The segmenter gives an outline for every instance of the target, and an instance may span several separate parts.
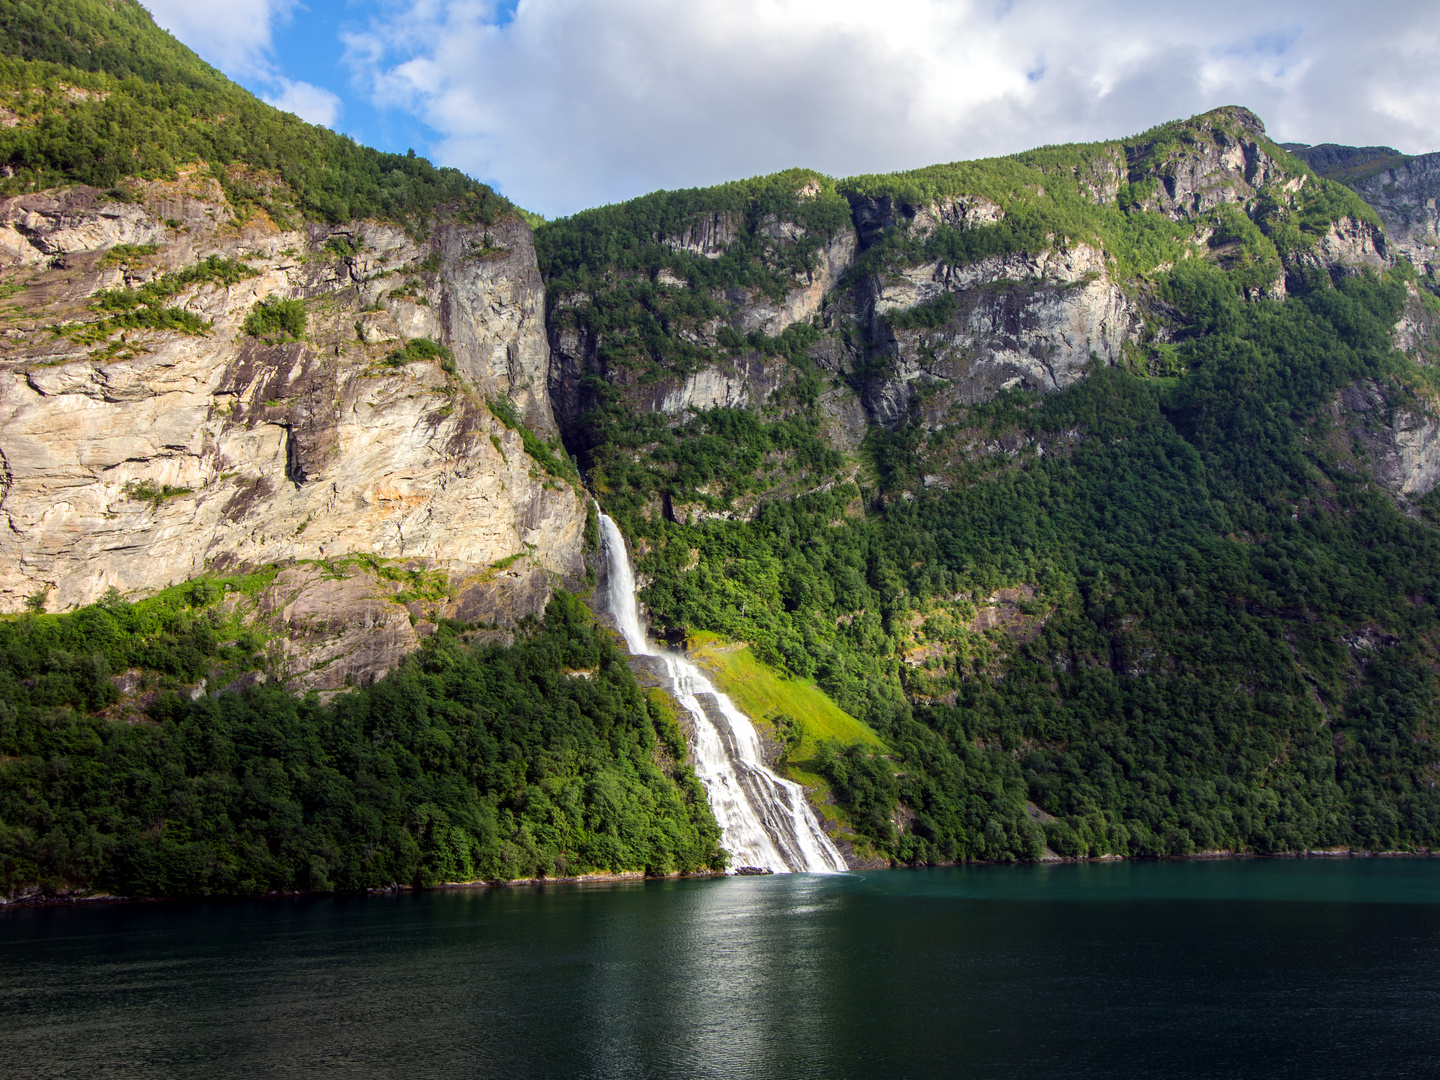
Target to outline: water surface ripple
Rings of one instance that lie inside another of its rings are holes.
[[[1435,1077],[1440,1049],[1440,860],[1264,860],[955,868],[294,900],[101,905],[0,911],[0,1075],[23,1077],[237,1077],[303,1075],[398,1077]]]

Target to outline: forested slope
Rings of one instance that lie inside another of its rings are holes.
[[[750,642],[760,657],[816,682],[880,732],[895,755],[832,744],[813,763],[877,851],[905,861],[1037,857],[1046,843],[1061,855],[1428,848],[1440,838],[1440,756],[1432,740],[1440,563],[1429,444],[1435,381],[1422,352],[1397,351],[1395,325],[1407,310],[1434,320],[1433,281],[1390,257],[1374,210],[1269,142],[1252,114],[1230,108],[1120,141],[836,182],[790,174],[754,181],[744,206],[730,206],[737,187],[663,195],[545,225],[536,238],[550,286],[556,369],[576,387],[567,429],[603,504],[641,542],[646,604],[675,641],[698,629]],[[828,251],[854,252],[809,306]],[[849,203],[849,222],[818,214],[837,197]],[[602,228],[624,234],[602,249],[588,239]],[[772,186],[783,178],[795,200],[782,206]]]
[[[118,599],[67,616],[27,616],[0,627],[0,897],[104,890],[127,895],[253,894],[272,891],[358,889],[618,871],[668,873],[723,866],[718,830],[685,754],[684,738],[664,702],[645,698],[611,639],[573,596],[553,599],[544,624],[511,646],[477,644],[447,626],[383,680],[323,703],[250,678],[215,696],[177,692],[205,672],[264,670],[263,640],[228,622],[217,602],[238,581],[201,583],[133,606]],[[125,701],[111,672],[128,673]]]
[[[177,164],[207,162],[235,205],[265,211],[285,229],[293,217],[337,222],[375,216],[422,228],[441,206],[487,224],[516,211],[507,201],[455,169],[438,169],[422,157],[381,153],[269,106],[229,80],[159,28],[136,0],[48,0],[44,3],[6,0],[0,4],[0,87],[7,95],[4,126],[0,126],[0,194],[11,195],[64,183],[82,183],[123,193],[126,178],[173,179]]]
[[[680,645],[698,630],[749,643],[756,658],[822,688],[884,743],[795,739],[872,855],[912,862],[1117,854],[1429,849],[1440,839],[1440,757],[1433,730],[1440,693],[1440,560],[1433,270],[1397,257],[1372,206],[1272,143],[1253,114],[1230,107],[1121,140],[840,181],[802,170],[601,208],[538,228],[534,243],[547,288],[548,408],[589,489],[630,537],[654,632]],[[672,872],[722,865],[717,832],[664,696],[642,693],[613,642],[574,597],[558,593],[544,619],[507,630],[437,617],[421,650],[376,684],[302,698],[286,692],[275,640],[230,602],[274,567],[244,566],[153,598],[115,596],[68,615],[27,614],[0,624],[0,892],[256,893],[618,870]],[[86,184],[119,201],[199,160],[221,186],[236,229],[314,224],[305,259],[329,259],[359,314],[326,347],[409,355],[364,336],[391,308],[428,321],[428,257],[382,290],[321,224],[373,218],[402,223],[410,244],[445,220],[488,227],[455,257],[473,268],[527,250],[518,211],[481,184],[413,157],[379,154],[264,106],[163,34],[133,2],[0,3],[3,195]],[[576,473],[553,445],[497,431],[474,445],[507,463],[528,448],[537,485],[568,491]],[[488,223],[513,225],[514,250],[494,248]],[[484,415],[524,427],[498,398]]]

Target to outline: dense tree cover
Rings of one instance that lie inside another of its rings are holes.
[[[814,255],[829,237],[850,223],[849,203],[837,193],[834,181],[810,170],[796,169],[708,188],[656,192],[625,203],[589,210],[549,223],[537,231],[537,249],[542,269],[558,292],[594,285],[596,275],[614,272],[656,272],[663,267],[702,286],[721,287],[742,286],[773,287],[775,274],[811,269]],[[784,224],[797,226],[806,233],[798,244],[776,244]],[[708,258],[696,251],[705,239],[716,245],[718,258]]]
[[[327,705],[266,685],[210,696],[158,695],[143,723],[118,722],[93,712],[114,700],[111,671],[135,662],[186,681],[230,650],[248,654],[257,642],[218,643],[216,610],[201,596],[132,607],[116,601],[65,616],[26,617],[0,626],[0,894],[38,883],[42,888],[97,887],[128,894],[187,895],[301,889],[332,890],[607,870],[678,871],[721,865],[717,828],[694,773],[682,765],[684,739],[666,703],[643,697],[622,656],[578,600],[562,593],[550,604],[544,623],[512,646],[471,646],[452,628],[442,628],[418,653],[373,686],[352,690]]]
[[[9,168],[0,190],[7,195],[72,182],[110,189],[131,177],[173,179],[178,164],[207,161],[239,211],[261,206],[283,225],[292,214],[333,222],[368,217],[392,219],[420,228],[443,205],[465,218],[489,223],[515,211],[504,198],[455,169],[438,169],[421,157],[378,152],[269,106],[231,82],[158,27],[135,0],[46,0],[0,0],[0,88],[7,92],[6,107],[20,122],[0,129],[0,162]]]
[[[541,226],[536,232],[537,254],[552,302],[551,325],[573,329],[599,341],[599,354],[608,366],[650,373],[691,370],[738,349],[739,334],[716,338],[713,326],[728,321],[733,309],[723,290],[747,290],[779,300],[795,287],[797,280],[818,269],[821,250],[850,220],[849,204],[837,191],[834,181],[811,171],[796,169],[710,188],[655,193],[621,204],[587,211]]]
[[[1044,397],[1013,393],[970,412],[965,428],[1024,429],[1052,442],[1049,453],[967,461],[956,458],[952,432],[874,431],[869,448],[879,482],[861,515],[855,487],[763,504],[753,522],[706,521],[696,526],[640,514],[630,491],[602,496],[653,549],[639,565],[653,580],[642,596],[664,626],[712,630],[753,643],[758,655],[817,682],[879,730],[897,754],[893,764],[838,746],[815,763],[877,847],[904,859],[1029,856],[1042,832],[1023,806],[1027,797],[1054,816],[1043,835],[1060,852],[1156,854],[1219,848],[1266,851],[1344,844],[1381,848],[1428,846],[1440,841],[1437,757],[1428,729],[1438,695],[1434,597],[1440,596],[1440,537],[1376,489],[1323,408],[1343,385],[1369,378],[1402,395],[1413,374],[1388,337],[1405,295],[1401,277],[1357,277],[1280,302],[1242,303],[1232,275],[1185,267],[1167,286],[1191,327],[1178,349],[1187,378],[1161,381],[1104,368],[1064,392]],[[940,606],[1022,581],[1035,585],[1044,626],[1028,641],[954,628],[935,631],[952,660],[939,673],[903,664],[897,646]],[[772,424],[714,413],[692,421],[725,431],[735,460],[764,446]],[[957,490],[903,498],[936,463],[949,463]],[[897,802],[916,815],[902,834],[891,823]]]

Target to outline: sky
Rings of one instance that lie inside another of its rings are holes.
[[[1120,137],[1224,104],[1243,104],[1260,115],[1277,141],[1390,145],[1410,154],[1440,149],[1440,3],[1345,0],[883,0],[229,0],[213,5],[187,0],[144,0],[159,24],[236,81],[274,104],[384,150],[416,152],[470,173],[527,208],[552,218],[663,188],[703,186],[802,165],[839,177],[1015,152],[1039,145]]]

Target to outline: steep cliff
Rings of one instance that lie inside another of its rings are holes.
[[[85,187],[11,198],[0,204],[0,256],[9,304],[0,355],[0,508],[9,524],[0,543],[0,605],[15,612],[39,594],[53,611],[93,602],[112,588],[136,596],[215,570],[376,556],[399,565],[444,571],[455,596],[427,613],[503,623],[543,610],[552,583],[582,575],[584,502],[568,478],[546,474],[526,452],[520,433],[492,414],[486,400],[513,400],[534,429],[552,431],[541,286],[528,227],[514,216],[490,225],[440,222],[422,242],[397,226],[371,221],[280,230],[264,212],[239,215],[220,184],[197,165],[173,181],[136,182],[126,203]],[[407,613],[377,617],[367,601],[303,575],[286,578],[285,633],[325,611],[341,624],[358,619],[394,641],[361,667],[371,678],[415,643]],[[255,314],[276,301],[292,302],[299,321],[279,330],[257,324]],[[327,669],[334,684],[355,673],[340,663]]]
[[[891,428],[913,416],[932,429],[944,425],[955,407],[983,403],[1005,388],[1054,391],[1082,377],[1092,363],[1153,366],[1174,334],[1175,319],[1155,288],[1160,276],[1184,259],[1200,259],[1241,276],[1240,286],[1254,296],[1283,297],[1289,281],[1312,271],[1340,274],[1390,265],[1383,232],[1365,204],[1324,186],[1265,137],[1263,124],[1248,110],[1227,107],[1120,142],[1048,149],[992,161],[939,166],[913,173],[844,181],[866,242],[849,308],[866,339],[865,400],[873,417]]]
[[[801,170],[703,191],[664,193],[545,226],[540,233],[541,261],[550,292],[551,391],[567,443],[582,456],[604,455],[616,417],[663,416],[672,428],[698,409],[740,408],[779,417],[804,411],[791,391],[813,374],[824,436],[836,448],[854,450],[870,422],[892,429],[914,420],[935,431],[1005,389],[1059,390],[1100,364],[1165,373],[1179,323],[1162,284],[1168,271],[1189,259],[1225,271],[1250,298],[1279,298],[1314,273],[1333,278],[1392,265],[1386,236],[1373,210],[1343,187],[1322,180],[1266,138],[1262,122],[1246,109],[1225,108],[1118,142],[1048,149],[1006,158],[832,182]]]
[[[705,630],[749,645],[757,657],[820,687],[882,734],[895,753],[884,762],[857,746],[828,748],[796,767],[823,780],[850,823],[878,849],[902,860],[1033,857],[1045,845],[1065,854],[1302,849],[1315,843],[1412,846],[1434,843],[1431,724],[1433,591],[1439,445],[1429,362],[1437,301],[1373,205],[1272,143],[1252,112],[1228,107],[1125,139],[834,182],[799,171],[701,191],[661,193],[542,226],[536,244],[547,285],[556,418],[600,502],[630,536],[652,629],[678,642]]]
[[[1395,331],[1395,345],[1426,368],[1440,360],[1440,214],[1435,207],[1440,194],[1440,154],[1404,155],[1392,147],[1286,144],[1287,148],[1323,176],[1347,184],[1373,208],[1384,227],[1389,252],[1396,259],[1408,261],[1417,272]],[[1354,387],[1335,401],[1336,417],[1354,433],[1357,446],[1363,444],[1372,460],[1377,461],[1376,479],[1403,496],[1424,495],[1440,484],[1440,465],[1433,447],[1440,426],[1430,412],[1400,403],[1393,393],[1379,387]]]
[[[762,409],[793,381],[789,356],[812,343],[822,310],[854,259],[856,240],[847,205],[830,180],[798,169],[772,177],[695,192],[662,193],[618,207],[585,213],[540,231],[541,260],[548,279],[552,398],[568,445],[583,454],[606,441],[596,424],[617,407],[630,414],[658,413],[678,423],[695,411],[718,407]]]
[[[1384,225],[1388,242],[1396,253],[1410,260],[1420,273],[1433,278],[1440,241],[1440,217],[1436,210],[1436,200],[1440,193],[1440,154],[1405,155],[1390,147],[1355,147],[1331,144],[1316,145],[1286,144],[1286,148],[1313,168],[1320,175],[1347,183],[1374,208]]]

